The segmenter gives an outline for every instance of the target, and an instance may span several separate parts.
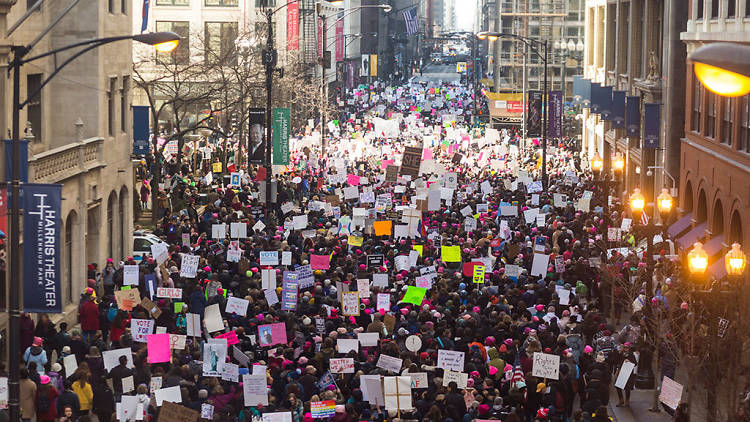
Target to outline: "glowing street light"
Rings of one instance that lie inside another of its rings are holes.
[[[750,46],[731,43],[711,43],[700,48],[691,54],[689,59],[694,63],[694,70],[697,77],[706,88],[720,96],[731,97],[743,96],[750,93]]]
[[[696,242],[692,250],[688,254],[688,264],[691,274],[696,275],[700,275],[704,274],[708,266],[708,256],[706,252],[703,248],[701,242]]]
[[[746,256],[741,249],[739,243],[733,243],[732,248],[725,256],[725,266],[728,276],[742,276],[747,262]]]

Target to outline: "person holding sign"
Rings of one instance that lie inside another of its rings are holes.
[[[611,357],[613,366],[617,368],[614,378],[617,382],[620,373],[623,369],[624,364],[628,362],[632,365],[637,365],[638,361],[632,351],[630,342],[625,342],[619,349],[613,352]],[[617,394],[619,399],[617,407],[630,407],[630,396],[635,382],[635,378],[632,374],[633,369],[631,366],[629,370],[631,374],[627,379],[624,386],[616,387]]]

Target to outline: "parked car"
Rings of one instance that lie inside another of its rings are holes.
[[[152,256],[151,251],[151,245],[160,243],[164,243],[159,237],[151,233],[143,231],[134,231],[133,236],[133,256],[136,261],[140,262],[144,254],[148,257]]]

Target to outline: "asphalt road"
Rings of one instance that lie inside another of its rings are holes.
[[[460,80],[460,74],[455,72],[455,65],[443,65],[429,64],[424,67],[422,76],[416,75],[412,80],[419,82],[433,82],[437,83],[441,81],[446,82],[451,82]]]

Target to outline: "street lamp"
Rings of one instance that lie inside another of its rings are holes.
[[[598,153],[598,151],[595,151],[594,155],[591,159],[590,165],[593,172],[597,175],[601,173],[603,166],[603,161],[601,157]]]
[[[624,170],[625,162],[624,157],[619,153],[618,152],[612,163],[614,171],[619,175],[622,174],[623,170]]]
[[[133,40],[153,46],[157,51],[164,52],[172,51],[178,46],[180,37],[172,32],[162,32],[108,37],[88,40],[57,48],[50,51],[26,58],[33,48],[59,21],[58,18],[28,45],[11,47],[13,58],[9,65],[9,71],[13,71],[12,129],[11,156],[13,160],[10,188],[10,199],[11,215],[9,235],[10,239],[10,263],[9,334],[10,364],[8,386],[9,390],[8,403],[10,421],[21,421],[19,380],[20,372],[20,295],[21,290],[20,239],[20,173],[21,165],[20,142],[20,110],[36,97],[47,84],[64,68],[74,60],[87,52],[109,43],[124,40]],[[79,47],[81,48],[59,64],[46,78],[33,93],[29,94],[24,102],[20,102],[20,74],[23,65],[37,60]]]
[[[548,45],[547,40],[541,41],[511,33],[507,33],[490,31],[481,31],[475,35],[480,40],[488,39],[493,42],[501,38],[512,38],[522,42],[544,63],[544,83],[542,107],[541,113],[543,121],[541,130],[542,134],[542,181],[543,187],[546,191],[548,185],[546,164],[547,160],[547,117],[548,87],[547,83],[548,77]],[[539,49],[543,49],[543,53],[540,53]]]
[[[661,193],[657,198],[657,208],[659,212],[663,223],[665,223],[672,209],[673,205],[673,199],[668,190],[669,189],[663,188]]]
[[[634,215],[639,215],[644,212],[645,204],[645,197],[641,194],[640,189],[636,188],[633,193],[630,197],[630,203],[631,209]]]
[[[739,246],[741,245],[737,243],[733,243],[731,250],[726,253],[725,258],[725,267],[728,275],[731,276],[739,277],[743,275],[746,266],[747,260],[746,256]]]
[[[712,43],[699,48],[688,57],[694,64],[694,70],[697,77],[706,88],[720,96],[733,97],[742,96],[750,93],[750,46],[732,43]]]
[[[708,266],[708,257],[707,253],[703,248],[702,242],[695,242],[692,248],[688,254],[688,264],[690,273],[697,276],[705,274]]]

